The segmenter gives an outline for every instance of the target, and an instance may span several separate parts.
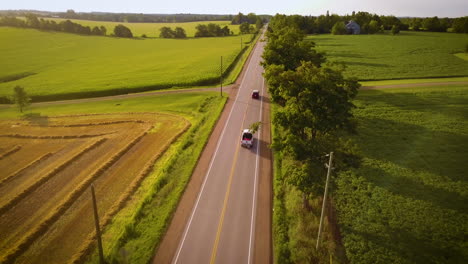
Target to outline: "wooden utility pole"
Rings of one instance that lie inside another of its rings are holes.
[[[324,194],[320,220],[319,229],[316,246],[316,250],[318,250],[320,242],[322,229],[323,229],[323,220],[325,211],[326,203],[326,199],[328,192],[328,188],[330,173],[332,169],[333,152],[330,152],[329,157],[329,161],[328,166],[326,163],[327,168],[328,168],[326,180],[325,190]]]
[[[223,65],[222,67],[223,60],[221,55],[221,59],[220,74],[220,95],[222,98],[222,93],[223,77]]]
[[[94,215],[96,230],[96,234],[98,245],[99,256],[100,260],[100,264],[104,264],[105,263],[104,259],[102,243],[101,236],[99,220],[96,200],[94,186],[95,185],[91,184],[92,201],[93,203]]]

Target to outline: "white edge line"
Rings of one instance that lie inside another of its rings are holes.
[[[202,186],[201,190],[198,195],[197,200],[193,209],[188,223],[185,229],[184,233],[183,238],[178,247],[177,253],[172,263],[177,263],[180,253],[182,249],[193,219],[195,213],[198,207],[199,202],[204,190],[206,182],[209,177],[211,170],[222,140],[224,136],[226,128],[229,122],[236,103],[238,102],[238,98],[240,94],[240,91],[244,83],[245,78],[252,64],[249,63],[247,70],[244,75],[235,100],[225,124],[223,128],[221,136],[219,140],[214,154],[211,160],[208,171],[205,176]],[[252,58],[254,54],[257,48],[255,48],[252,53]]]
[[[254,221],[256,217],[256,203],[258,184],[258,174],[259,160],[260,152],[259,143],[257,143],[257,155],[256,159],[255,180],[254,187],[253,202],[251,216],[250,236],[249,245],[248,260],[248,264],[252,263],[251,262],[251,254],[254,243],[253,238],[254,230],[255,226]],[[262,90],[262,97],[260,109],[260,121],[262,121],[263,107],[263,106],[264,85],[265,81],[263,77]],[[260,139],[261,137],[261,130],[263,129],[260,129],[258,138]]]

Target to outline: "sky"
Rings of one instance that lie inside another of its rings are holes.
[[[132,13],[147,13],[170,14],[181,13],[204,14],[236,14],[240,12],[245,13],[268,14],[273,15],[277,13],[286,14],[312,15],[316,16],[323,14],[328,10],[332,13],[341,15],[350,14],[354,11],[365,11],[382,15],[425,17],[453,17],[468,16],[468,0],[232,0],[228,1],[214,0],[0,0],[0,10],[10,10],[25,9],[47,11],[65,11],[72,8],[76,12],[89,12],[94,11]]]

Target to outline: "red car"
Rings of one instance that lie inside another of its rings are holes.
[[[259,91],[257,90],[253,90],[252,93],[252,98],[255,99],[259,99]]]

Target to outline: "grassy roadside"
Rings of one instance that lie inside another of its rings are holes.
[[[215,93],[207,93],[214,96],[206,97],[194,112],[198,112],[196,120],[192,120],[192,127],[174,144],[170,148],[159,161],[155,164],[153,173],[145,179],[136,193],[125,209],[120,211],[114,218],[112,224],[105,228],[103,237],[104,249],[107,261],[111,263],[121,263],[125,261],[129,263],[148,263],[163,236],[175,209],[196,164],[199,156],[226,102],[226,97],[221,98]],[[88,263],[98,263],[97,255],[95,251]]]
[[[284,264],[291,263],[345,263],[345,256],[340,253],[341,248],[336,243],[333,238],[328,222],[328,218],[325,218],[320,249],[316,252],[315,248],[319,225],[322,201],[320,197],[315,197],[309,200],[312,210],[308,212],[302,208],[302,194],[292,186],[288,184],[285,175],[283,175],[282,166],[288,162],[288,158],[283,156],[280,152],[273,151],[274,160],[273,197],[273,224],[272,228],[273,238],[273,247],[274,263],[280,263]],[[281,133],[280,129],[272,124],[272,138]],[[274,112],[279,107],[273,104],[271,114],[273,119]]]

